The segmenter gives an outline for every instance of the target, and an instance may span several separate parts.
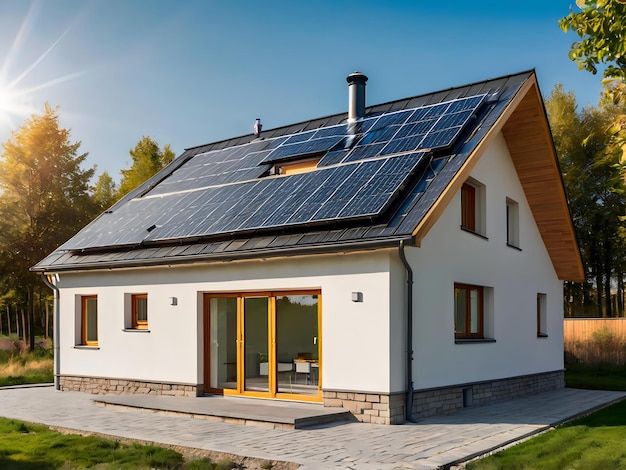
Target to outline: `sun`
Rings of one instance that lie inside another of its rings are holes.
[[[28,101],[27,95],[8,86],[3,85],[0,81],[0,126],[6,126],[13,129],[16,120],[21,120],[27,116],[34,113],[35,109]]]

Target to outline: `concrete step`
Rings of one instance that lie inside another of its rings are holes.
[[[94,402],[100,405],[143,409],[155,412],[184,415],[199,419],[210,419],[239,424],[261,426],[279,429],[299,429],[316,426],[356,420],[349,411],[343,408],[325,408],[322,404],[291,401],[220,396],[186,397],[161,396],[153,395],[98,395],[93,398]]]

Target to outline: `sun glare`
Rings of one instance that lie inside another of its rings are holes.
[[[28,104],[26,97],[8,87],[4,86],[0,82],[0,125],[13,128],[17,120],[21,120],[34,112],[34,108]]]
[[[56,77],[35,83],[26,84],[27,78],[41,64],[45,61],[61,42],[71,28],[67,27],[56,40],[52,41],[49,46],[30,63],[15,71],[15,58],[19,56],[28,48],[27,43],[28,34],[34,30],[33,23],[40,4],[33,3],[12,42],[12,46],[4,60],[0,57],[0,134],[7,130],[14,130],[25,119],[41,110],[42,105],[36,106],[36,101],[41,99],[38,93],[59,83],[74,79],[82,73],[73,73]],[[46,101],[50,101],[52,97],[46,97]]]

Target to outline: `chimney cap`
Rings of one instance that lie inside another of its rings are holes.
[[[368,77],[362,73],[358,71],[355,71],[346,77],[346,81],[350,84],[354,83],[355,82],[359,83],[360,82],[364,84],[368,79]]]

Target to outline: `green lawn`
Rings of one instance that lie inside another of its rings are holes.
[[[626,391],[626,366],[608,365],[589,366],[588,365],[568,365],[566,368],[565,377],[567,386],[573,388],[578,388],[604,390]]]
[[[53,431],[42,425],[31,424],[0,417],[0,468],[4,470],[40,470],[93,468],[98,470],[147,469],[222,470],[238,468],[231,460],[226,459],[215,462],[207,458],[186,461],[181,454],[171,449],[135,444],[126,445],[119,442],[98,437],[63,434]],[[271,468],[270,464],[261,468]]]
[[[590,415],[572,422],[484,459],[468,464],[467,469],[502,469],[520,470],[539,469],[543,470],[580,469],[589,470],[626,469],[626,399]],[[582,388],[588,388],[618,390],[626,390],[626,377],[623,367],[586,368],[581,366],[569,371],[566,375],[568,386],[578,385]]]
[[[483,469],[539,469],[543,470],[580,469],[589,470],[626,469],[626,401],[622,401],[583,418],[576,420],[561,427],[486,458],[466,465],[469,470]]]

